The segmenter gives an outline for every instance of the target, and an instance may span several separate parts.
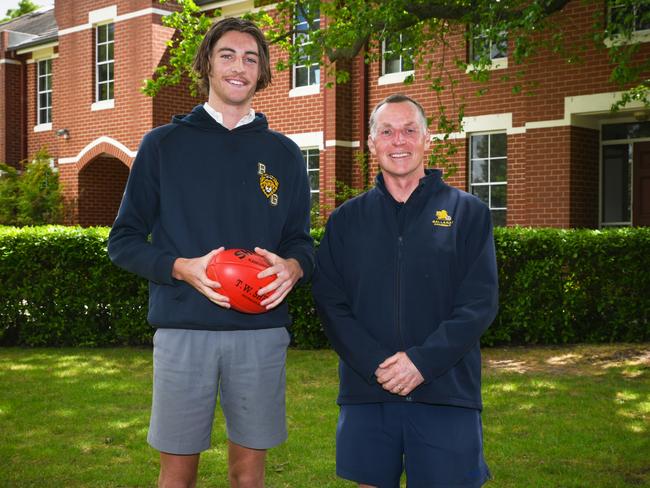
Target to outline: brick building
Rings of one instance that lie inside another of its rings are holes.
[[[160,21],[172,7],[154,0],[56,0],[54,9],[30,14],[0,25],[0,160],[15,164],[46,145],[60,174],[73,221],[85,225],[111,225],[138,145],[145,131],[169,121],[172,114],[188,112],[198,100],[190,98],[186,85],[168,89],[152,99],[139,92],[144,80],[166,59],[166,42],[175,34]],[[460,150],[454,158],[459,170],[448,182],[481,197],[491,207],[495,224],[595,228],[607,226],[650,225],[650,111],[634,104],[615,114],[608,110],[621,89],[608,80],[611,69],[605,49],[589,48],[583,55],[584,62],[572,65],[552,54],[541,52],[526,63],[523,83],[535,87],[531,95],[511,95],[514,81],[500,82],[502,75],[514,76],[521,68],[508,59],[509,42],[506,38],[489,46],[493,75],[486,94],[478,98],[474,93],[481,87],[457,69],[455,97],[466,102],[463,131],[451,135]],[[438,104],[423,74],[406,55],[389,57],[366,65],[361,58],[338,65],[350,71],[350,82],[326,89],[326,74],[315,65],[299,65],[274,74],[273,85],[256,95],[253,107],[267,115],[272,128],[289,135],[303,150],[312,182],[313,199],[324,209],[333,208],[336,181],[361,186],[360,154],[365,154],[369,111],[381,98],[399,91],[415,96],[431,112]],[[579,41],[592,25],[594,15],[611,16],[604,5],[573,0],[554,19],[563,30],[569,43]],[[204,1],[197,1],[205,10],[221,6],[224,15],[238,15],[253,8],[253,0]],[[642,43],[639,56],[650,57],[650,26],[642,23],[636,10],[634,41]],[[468,45],[460,33],[450,47],[457,55],[471,58],[476,46]],[[442,93],[444,103],[453,105],[449,89]],[[272,47],[273,61],[287,56]],[[406,87],[402,81],[411,74],[415,81]],[[442,54],[432,50],[426,58],[434,60]],[[370,159],[371,177],[376,171],[376,163]]]

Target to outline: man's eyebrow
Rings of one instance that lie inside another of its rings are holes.
[[[218,52],[221,52],[226,51],[234,53],[236,52],[235,49],[228,47],[222,47],[218,49]],[[259,53],[258,52],[249,50],[250,51],[245,51],[245,54],[250,55],[254,55],[259,57]]]

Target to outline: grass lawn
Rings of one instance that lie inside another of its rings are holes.
[[[494,478],[487,486],[521,488],[650,487],[650,344],[625,344],[621,345],[484,349],[484,427],[486,456]],[[32,349],[0,348],[0,487],[153,487],[158,473],[157,453],[146,445],[151,386],[151,352],[145,349]],[[290,434],[288,442],[269,452],[267,467],[267,487],[272,488],[354,487],[334,477],[334,435],[337,413],[335,402],[337,387],[336,358],[332,351],[290,351],[288,360],[288,414]],[[225,434],[222,419],[218,414],[213,433],[213,447],[202,456],[199,487],[226,487]]]

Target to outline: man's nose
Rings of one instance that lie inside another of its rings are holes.
[[[393,138],[393,144],[397,145],[401,145],[405,142],[405,138],[402,130],[396,130],[394,134],[395,134]]]
[[[233,71],[240,73],[244,71],[244,62],[243,58],[239,57],[237,57],[231,66]]]

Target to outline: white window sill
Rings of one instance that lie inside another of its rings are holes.
[[[496,58],[491,60],[491,64],[486,66],[486,70],[493,70],[508,69],[508,58],[506,57],[504,58]],[[466,73],[472,72],[476,70],[475,66],[472,63],[467,65]]]
[[[110,99],[112,100],[107,100],[96,102],[91,105],[91,111],[97,111],[109,109],[113,109],[114,107],[114,99]]]
[[[33,131],[36,132],[42,132],[51,131],[52,129],[52,123],[46,123],[42,124],[39,124],[35,126],[34,125]]]
[[[289,97],[297,97],[317,94],[320,93],[320,84],[314,84],[312,85],[298,87],[291,89],[289,93]]]
[[[414,70],[385,74],[378,78],[378,85],[384,85],[391,84],[402,83],[410,76],[414,75]]]
[[[634,31],[629,39],[621,36],[616,36],[612,38],[608,38],[604,40],[605,47],[619,46],[629,44],[647,43],[650,42],[650,29],[645,29],[647,30]]]

